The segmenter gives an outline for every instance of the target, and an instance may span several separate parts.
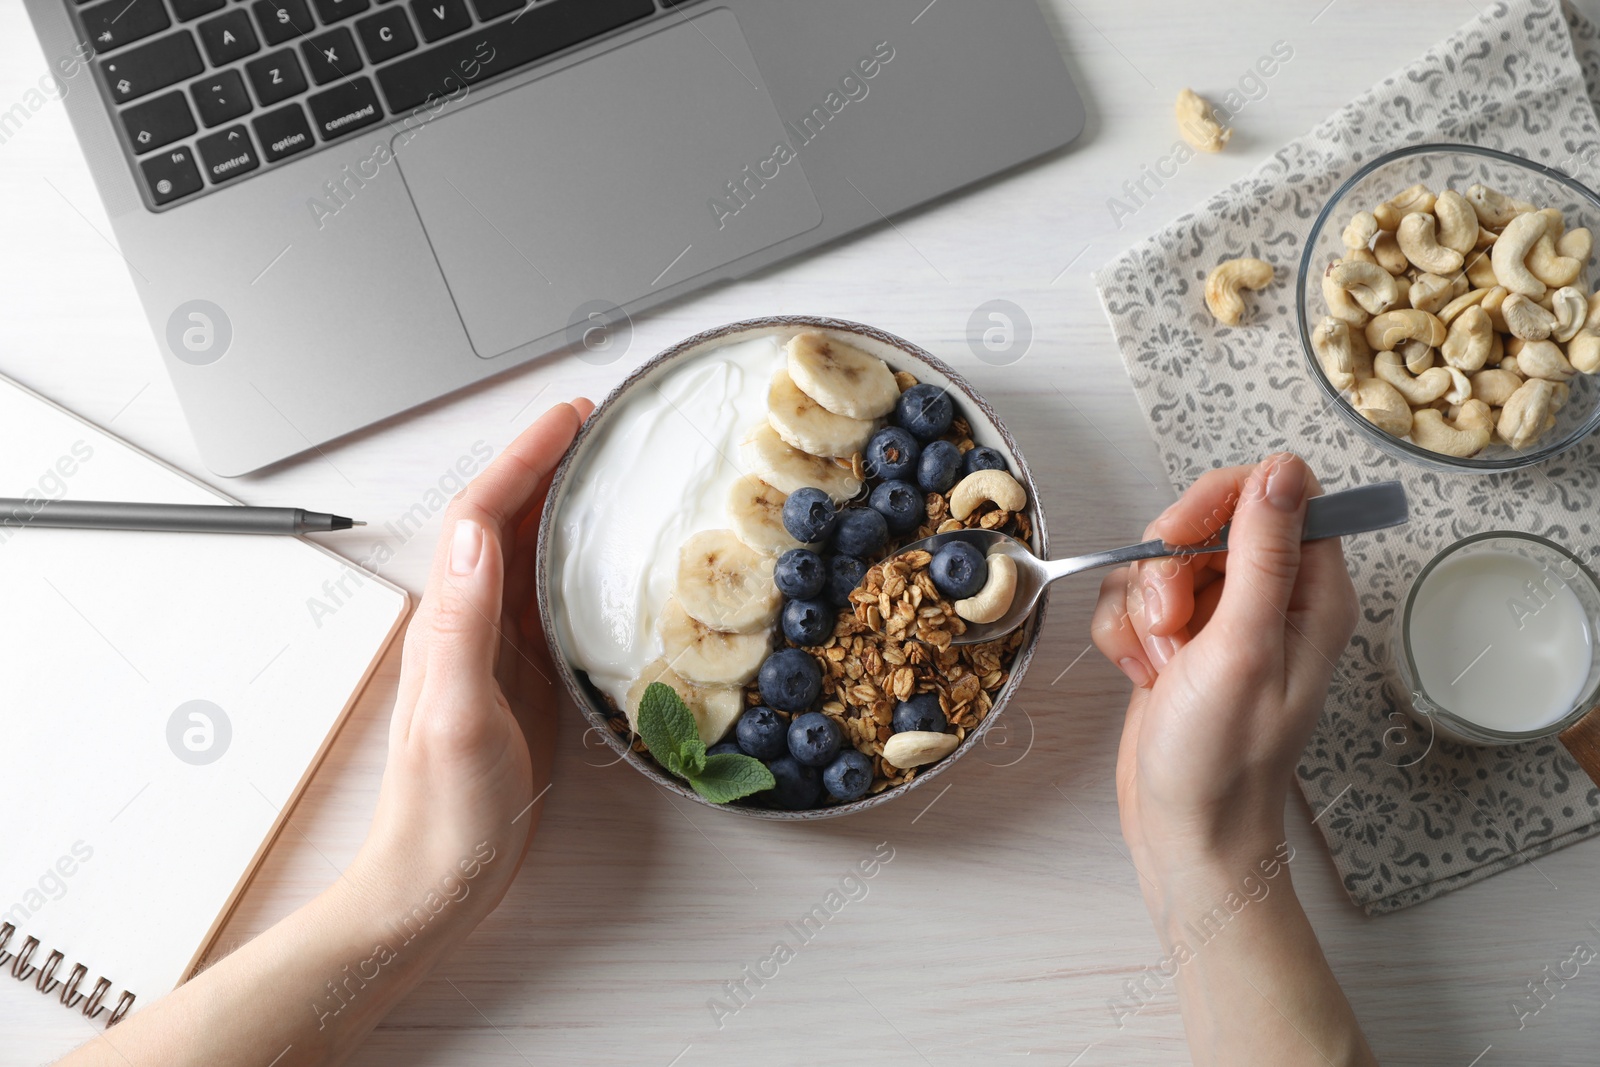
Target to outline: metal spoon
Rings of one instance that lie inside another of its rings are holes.
[[[983,624],[968,622],[966,632],[952,641],[956,645],[983,643],[1005,636],[1025,623],[1047,586],[1064,577],[1085,571],[1143,560],[1215,553],[1227,550],[1228,527],[1224,525],[1213,540],[1198,546],[1176,546],[1157,540],[1055,561],[1040,560],[1023,542],[997,531],[974,529],[933,535],[905,547],[900,553],[921,549],[932,553],[953,540],[967,541],[986,556],[995,551],[1002,551],[1017,563],[1018,583],[1010,609],[999,621]],[[1409,519],[1406,493],[1401,482],[1391,481],[1353,488],[1313,498],[1308,504],[1302,540],[1309,541],[1375,531],[1405,524]]]

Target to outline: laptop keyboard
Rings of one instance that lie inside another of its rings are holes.
[[[134,169],[151,203],[159,207],[236,182],[377,123],[402,121],[445,98],[458,98],[473,84],[507,73],[657,13],[655,0],[97,0],[66,0],[75,11],[85,38],[95,50],[100,87],[117,114]],[[668,9],[681,0],[663,0]]]

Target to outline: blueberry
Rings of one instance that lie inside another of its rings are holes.
[[[959,449],[950,441],[936,440],[929,443],[923,451],[917,469],[917,483],[924,492],[946,492],[954,486],[962,473],[963,459]]]
[[[978,446],[968,451],[963,457],[962,468],[963,475],[969,475],[977,471],[990,469],[999,470],[1007,470],[1008,466],[1002,454],[995,449],[984,446]]]
[[[865,471],[871,478],[904,480],[912,477],[917,468],[921,447],[911,433],[899,426],[889,426],[879,431],[869,440],[864,456]]]
[[[810,767],[823,767],[832,762],[842,746],[842,732],[835,722],[820,712],[809,712],[798,716],[790,723],[787,736],[790,755],[801,764]]]
[[[771,760],[767,765],[775,780],[775,787],[758,795],[774,807],[792,810],[799,810],[815,807],[821,798],[821,785],[819,772],[815,768],[802,765],[788,755]]]
[[[810,655],[799,649],[782,649],[766,659],[758,672],[758,688],[765,703],[781,711],[802,712],[811,706],[821,693],[822,679],[820,667]]]
[[[787,753],[787,736],[788,720],[771,709],[763,705],[746,710],[736,724],[734,734],[739,749],[745,754],[761,760],[773,760]]]
[[[707,755],[732,754],[743,754],[738,745],[732,741],[724,741],[710,747],[707,751]]]
[[[988,571],[986,559],[980,551],[965,541],[953,541],[939,548],[930,563],[930,575],[937,589],[952,600],[974,597],[987,581]]]
[[[892,716],[892,732],[918,731],[947,732],[948,722],[936,693],[927,693],[914,696],[897,704]]]
[[[774,582],[779,591],[787,597],[794,599],[812,599],[820,595],[826,585],[827,571],[822,557],[808,549],[794,549],[784,553],[778,558],[774,571]]]
[[[882,483],[871,492],[869,499],[870,507],[884,516],[889,530],[894,533],[903,534],[915,530],[925,521],[927,513],[924,495],[916,486],[904,481],[895,480]]]
[[[832,531],[837,518],[837,511],[830,497],[820,489],[806,487],[789,494],[783,507],[782,520],[786,531],[797,540],[806,543],[822,542]]]
[[[797,645],[806,646],[816,646],[824,644],[833,633],[837,612],[831,604],[817,599],[794,599],[785,604],[782,613],[782,630],[785,637]]]
[[[842,751],[822,772],[822,782],[828,793],[842,801],[850,801],[858,799],[866,793],[873,780],[873,767],[870,759],[858,750],[852,748]]]
[[[910,387],[900,395],[895,411],[895,422],[919,440],[925,442],[938,438],[949,430],[954,416],[954,408],[950,396],[941,388],[926,383]]]
[[[832,547],[835,552],[845,555],[865,558],[876,554],[887,544],[888,526],[883,516],[876,509],[867,508],[848,508],[839,514],[833,538]]]
[[[848,606],[850,594],[860,584],[868,569],[866,564],[858,558],[844,555],[831,557],[828,562],[829,574],[827,596],[828,600],[838,607]]]

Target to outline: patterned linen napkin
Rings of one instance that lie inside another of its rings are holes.
[[[1390,690],[1389,627],[1411,580],[1435,553],[1461,537],[1490,528],[1543,533],[1588,559],[1600,538],[1600,441],[1593,441],[1535,470],[1495,476],[1436,475],[1385,456],[1328,410],[1302,355],[1293,305],[1298,259],[1317,213],[1341,183],[1372,157],[1409,143],[1466,142],[1499,149],[1565,170],[1593,186],[1597,175],[1582,172],[1600,149],[1594,90],[1600,83],[1600,43],[1591,24],[1553,0],[1517,0],[1494,8],[1285,147],[1249,175],[1097,272],[1095,280],[1136,391],[1173,483],[1183,487],[1214,466],[1254,462],[1273,450],[1291,449],[1306,457],[1329,489],[1391,478],[1404,479],[1412,502],[1412,522],[1402,530],[1347,540],[1346,553],[1361,597],[1362,619],[1352,647],[1340,664],[1326,711],[1298,766],[1299,782],[1351,899],[1371,914],[1394,912],[1593,835],[1600,824],[1600,792],[1557,742],[1480,749],[1432,739],[1400,711]],[[1275,284],[1246,298],[1252,309],[1242,328],[1222,328],[1210,317],[1202,298],[1204,277],[1217,262],[1237,256],[1263,257],[1277,268]]]

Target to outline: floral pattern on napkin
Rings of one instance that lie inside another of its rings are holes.
[[[1298,766],[1298,781],[1352,901],[1372,915],[1402,909],[1590,836],[1600,829],[1600,792],[1555,740],[1505,748],[1477,748],[1432,739],[1400,710],[1390,689],[1390,625],[1411,580],[1435,553],[1461,537],[1490,528],[1542,533],[1589,557],[1600,542],[1600,440],[1592,440],[1533,471],[1487,476],[1434,474],[1389,458],[1326,407],[1301,351],[1293,295],[1299,256],[1316,215],[1337,187],[1372,157],[1410,143],[1467,142],[1521,155],[1564,171],[1592,186],[1600,183],[1600,124],[1593,99],[1600,84],[1600,41],[1592,24],[1552,0],[1503,2],[1282,149],[1249,175],[1097,272],[1095,279],[1138,397],[1174,484],[1184,487],[1215,466],[1250,462],[1284,448],[1304,454],[1329,489],[1397,477],[1406,483],[1413,505],[1409,527],[1347,540],[1346,554],[1360,594],[1362,618],[1352,646],[1338,667],[1326,711]],[[1275,284],[1249,296],[1253,311],[1242,328],[1220,327],[1201,299],[1204,277],[1217,262],[1237,256],[1259,256],[1277,267]]]

